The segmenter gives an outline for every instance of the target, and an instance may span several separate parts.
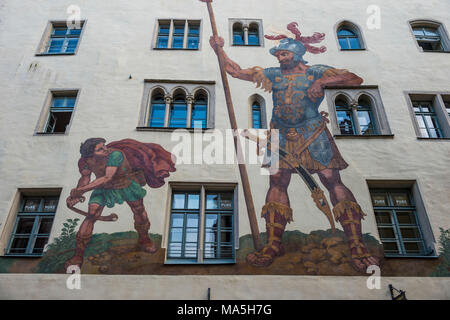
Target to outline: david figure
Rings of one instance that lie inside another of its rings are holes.
[[[278,59],[280,67],[265,68],[257,67],[243,69],[226,55],[223,49],[224,41],[221,37],[211,37],[210,44],[217,55],[222,55],[227,73],[236,78],[256,83],[259,87],[273,94],[273,112],[269,128],[279,130],[279,146],[288,152],[288,161],[296,166],[301,165],[312,174],[316,174],[329,193],[335,220],[340,223],[347,237],[353,264],[358,270],[363,271],[370,265],[378,265],[377,259],[371,256],[362,241],[361,221],[365,215],[352,193],[342,182],[339,172],[348,166],[341,155],[326,125],[326,119],[319,113],[318,109],[324,97],[324,86],[329,85],[360,85],[363,81],[360,77],[346,70],[338,69],[325,65],[308,65],[303,57],[306,52],[317,53],[325,52],[325,47],[316,48],[309,43],[318,43],[324,39],[324,34],[316,33],[310,37],[302,37],[296,23],[290,23],[287,28],[294,34],[295,38],[284,36],[265,36],[272,40],[280,40],[279,45],[270,49],[270,53]],[[292,166],[280,158],[277,172],[270,175],[270,185],[262,211],[262,216],[266,221],[267,242],[261,251],[248,254],[246,259],[249,264],[262,267],[270,265],[276,257],[283,255],[282,237],[286,224],[293,221],[293,213],[287,191],[293,171]],[[267,167],[271,164],[270,150],[266,150]]]
[[[65,263],[65,268],[74,265],[81,267],[85,250],[91,238],[95,222],[99,220],[108,221],[117,221],[117,215],[101,216],[105,207],[111,208],[118,204],[128,203],[134,218],[134,226],[138,234],[138,245],[144,252],[153,253],[157,251],[157,245],[149,238],[150,221],[143,200],[147,192],[143,187],[147,184],[153,188],[158,188],[165,184],[164,179],[168,177],[170,173],[175,171],[173,155],[157,144],[143,143],[130,139],[119,140],[106,145],[106,140],[102,138],[90,138],[80,145],[81,157],[78,162],[78,166],[81,176],[76,187],[71,192],[66,201],[69,208],[86,216],[80,227],[76,237],[75,255]],[[73,209],[75,204],[84,201],[83,194],[92,191],[88,205],[88,212],[84,212],[78,209]],[[95,178],[91,179],[93,173]]]

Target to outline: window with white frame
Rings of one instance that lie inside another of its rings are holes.
[[[76,103],[79,90],[52,90],[49,94],[38,124],[37,133],[50,134],[60,134],[67,133],[72,117]]]
[[[410,22],[410,24],[413,34],[418,45],[423,52],[450,52],[450,42],[446,31],[444,27],[441,23],[433,21],[420,20]]]
[[[154,49],[179,49],[198,50],[200,43],[200,30],[201,20],[174,20],[170,19],[168,20],[158,20],[157,25],[157,30],[156,41],[154,45]]]
[[[363,137],[374,136],[392,136],[388,123],[381,97],[376,86],[362,86],[358,87],[327,87],[325,91],[330,111],[330,116],[333,132],[335,136],[359,136]]]
[[[171,196],[171,201],[169,225],[167,244],[167,258],[166,263],[235,263],[235,220],[236,210],[234,186],[224,186],[216,185],[212,187],[204,185],[191,186],[186,190],[180,187],[173,190]]]
[[[48,241],[59,199],[59,196],[50,196],[42,195],[22,196],[17,212],[17,216],[12,231],[11,237],[6,251],[6,255],[21,256],[42,256],[44,248]]]
[[[263,39],[262,20],[258,19],[229,19],[230,27],[230,33],[231,37],[230,42],[232,46],[263,46]]]
[[[54,21],[49,23],[40,46],[38,50],[38,55],[62,55],[66,54],[70,55],[75,54],[79,46],[80,41],[85,21],[80,21],[79,25],[68,26],[66,21]]]
[[[450,138],[450,119],[449,115],[450,109],[450,105],[448,102],[448,95],[439,93],[415,92],[413,93],[407,93],[407,98],[414,121],[413,122],[416,131],[417,137],[428,139],[437,139]]]
[[[149,79],[145,86],[143,109],[141,113],[140,123],[138,129],[143,130],[147,128],[193,128],[206,129],[214,127],[214,82],[202,82],[182,83],[170,81],[154,83]]]

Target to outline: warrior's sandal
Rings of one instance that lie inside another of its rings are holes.
[[[154,242],[149,238],[148,233],[150,226],[150,222],[148,221],[142,224],[135,223],[134,225],[139,237],[138,242],[139,247],[144,251],[148,253],[155,253],[158,249],[158,248]]]
[[[249,264],[259,267],[265,267],[270,265],[273,261],[275,257],[283,255],[284,251],[282,245],[282,235],[284,231],[286,223],[292,221],[292,209],[285,205],[274,202],[269,202],[262,208],[262,216],[266,219],[267,243],[261,251],[249,254],[246,259]],[[275,216],[281,221],[275,223]],[[279,230],[278,234],[275,233],[276,229]]]

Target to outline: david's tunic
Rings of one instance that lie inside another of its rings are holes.
[[[139,183],[139,176],[131,170],[130,166],[126,158],[122,152],[118,150],[113,150],[108,156],[99,163],[97,159],[92,158],[79,160],[84,160],[83,164],[79,165],[81,170],[83,169],[87,169],[94,173],[97,178],[105,176],[106,171],[106,167],[117,167],[117,170],[111,181],[105,184],[100,188],[94,189],[89,200],[89,204],[94,203],[111,208],[117,203],[121,205],[124,201],[129,202],[138,201],[146,196],[146,190],[142,188]]]
[[[284,75],[279,67],[262,69],[258,67],[253,68],[253,81],[267,91],[273,91],[273,110],[270,128],[279,130],[279,139],[280,147],[288,152],[290,162],[296,165],[300,164],[309,170],[322,170],[326,168],[345,169],[348,165],[341,156],[330,133],[326,127],[323,118],[318,109],[324,97],[318,98],[314,101],[309,98],[307,92],[311,85],[318,79],[343,73],[348,71],[336,69],[325,65],[313,65],[304,73]],[[267,149],[265,159],[265,166],[271,165],[271,152]],[[290,169],[292,167],[282,160],[278,167]],[[312,141],[306,149],[302,147],[311,136]],[[324,130],[320,131],[320,128],[325,126]]]

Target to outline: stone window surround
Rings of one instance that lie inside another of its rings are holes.
[[[357,24],[348,20],[341,20],[335,24],[334,28],[334,32],[335,40],[337,44],[337,49],[338,47],[339,51],[345,52],[354,51],[363,51],[367,50],[366,42],[360,26]],[[356,33],[358,37],[360,44],[361,48],[359,49],[341,49],[341,47],[339,43],[339,39],[337,33],[339,29],[339,28],[344,27],[344,26],[350,29]]]
[[[21,188],[18,188],[14,194],[11,200],[10,209],[2,224],[0,224],[0,255],[1,257],[5,256],[6,251],[12,234],[13,230],[18,214],[19,207],[22,201],[23,196],[57,196],[61,198],[62,187],[37,188],[31,187],[25,187]],[[58,205],[57,210],[55,214],[55,218],[52,229],[50,233],[49,239],[52,239],[52,234],[55,224],[57,214],[58,216],[59,208],[63,206]],[[45,253],[45,247],[44,250]]]
[[[229,18],[229,39],[230,47],[240,47],[244,46],[255,47],[264,47],[264,37],[263,24],[262,19],[258,19],[238,18]],[[258,24],[259,40],[260,43],[259,46],[249,46],[248,44],[242,45],[233,45],[233,25],[236,23],[241,23],[243,27],[244,31],[244,41],[247,42],[248,40],[248,29],[250,25],[250,24],[254,23]]]
[[[424,189],[419,180],[400,180],[378,179],[366,179],[367,187],[367,192],[370,200],[370,189],[409,189],[411,195],[414,201],[416,207],[416,211],[423,237],[423,239],[427,248],[434,251],[433,255],[414,256],[414,258],[438,258],[436,247],[436,241],[427,212],[425,203],[421,195],[420,189]],[[396,255],[394,256],[385,256],[385,258],[411,258],[411,256]],[[372,211],[375,211],[371,200]],[[377,236],[380,240],[380,237],[377,230]],[[374,222],[376,226],[375,217]]]
[[[182,51],[186,50],[197,51],[201,50],[202,46],[203,24],[201,18],[189,18],[190,19],[185,18],[156,18],[154,25],[155,25],[154,30],[151,48],[153,50],[171,50],[178,51],[178,50]],[[174,27],[174,21],[185,21],[185,29],[184,42],[183,49],[171,49],[172,44],[172,40]],[[187,29],[188,22],[194,22],[199,24],[199,42],[198,49],[186,49],[187,44],[187,40],[188,28]],[[168,48],[158,48],[157,45],[159,28],[160,22],[166,22],[170,22],[169,36],[168,43]]]
[[[450,102],[450,92],[428,91],[406,91],[404,92],[408,107],[416,135],[417,139],[426,140],[450,140],[450,117],[447,112],[445,106],[444,101]],[[433,106],[440,125],[443,136],[442,138],[427,138],[421,136],[417,121],[415,117],[415,113],[413,107],[412,100],[416,100],[425,100],[432,101]]]
[[[249,122],[249,128],[253,128],[252,108],[254,101],[258,102],[261,108],[261,128],[259,129],[267,129],[268,127],[267,122],[267,118],[266,103],[264,98],[260,95],[255,93],[248,98]]]
[[[52,30],[53,30],[54,26],[67,26],[67,20],[49,20],[46,27],[38,47],[36,51],[35,56],[55,56],[62,55],[60,56],[69,55],[76,55],[78,51],[83,35],[84,35],[87,23],[87,19],[80,20],[81,28],[81,32],[77,46],[73,53],[47,53],[43,52],[46,46],[46,45],[50,38]]]
[[[234,247],[235,251],[239,249],[239,205],[238,201],[239,197],[239,184],[236,182],[195,182],[173,181],[168,182],[168,188],[166,202],[166,207],[164,223],[164,230],[161,242],[161,248],[165,248],[165,264],[177,264],[184,263],[174,259],[167,259],[167,251],[169,239],[172,197],[173,191],[200,191],[200,202],[201,206],[199,230],[200,234],[198,253],[198,264],[207,264],[203,260],[203,254],[204,220],[205,220],[204,205],[207,191],[233,191],[233,203]],[[214,263],[213,259],[212,261],[208,263]]]
[[[190,127],[190,122],[187,122],[187,128],[171,128],[167,126],[164,127],[149,127],[148,124],[149,117],[151,113],[151,103],[152,95],[155,90],[160,89],[165,93],[166,107],[166,125],[167,125],[168,109],[171,105],[173,93],[179,89],[183,90],[185,92],[187,100],[191,99],[193,101],[195,95],[198,90],[204,90],[207,94],[208,103],[207,110],[207,126],[203,129],[195,129],[198,130],[214,129],[215,125],[215,81],[182,80],[144,79],[144,94],[141,105],[141,110],[137,130],[144,131],[172,131],[178,129],[182,129],[195,130]],[[188,103],[188,116],[193,103]]]
[[[384,106],[382,102],[381,96],[377,85],[366,85],[362,86],[325,86],[325,94],[328,106],[330,123],[333,135],[337,138],[373,138],[382,137],[392,138],[393,136],[387,118]],[[350,108],[355,109],[358,105],[358,99],[363,95],[367,96],[370,100],[372,108],[372,112],[374,120],[375,129],[377,130],[377,134],[373,135],[344,135],[340,133],[337,118],[335,102],[336,98],[340,95],[345,96],[348,100]]]
[[[79,88],[72,88],[68,89],[64,88],[60,88],[56,89],[49,89],[44,103],[44,106],[41,111],[37,125],[36,124],[34,135],[68,135],[70,128],[72,124],[77,107],[80,95],[81,89]],[[53,99],[53,97],[58,96],[62,96],[65,95],[74,95],[76,98],[70,122],[69,122],[64,133],[48,133],[44,132],[46,123],[47,123],[50,110]]]
[[[450,43],[449,34],[444,24],[439,21],[431,19],[413,19],[408,21],[408,26],[415,44],[415,45],[419,52],[427,53],[431,52],[438,53],[450,53]],[[413,27],[417,26],[427,26],[437,28],[441,37],[441,41],[446,51],[424,51],[422,47],[420,47],[418,43],[414,34]]]

